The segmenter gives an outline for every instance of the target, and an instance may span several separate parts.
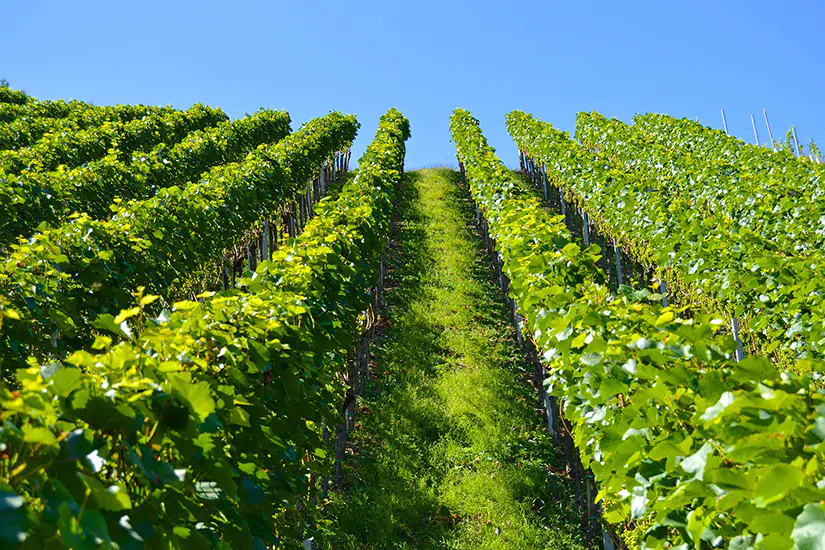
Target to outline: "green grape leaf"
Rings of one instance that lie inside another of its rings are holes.
[[[796,544],[795,550],[825,550],[825,510],[821,504],[806,504],[802,513],[798,516],[791,535],[792,538]]]

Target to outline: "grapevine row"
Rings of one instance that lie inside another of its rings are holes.
[[[62,100],[53,101],[49,100],[40,101],[32,99],[25,104],[0,103],[0,123],[7,124],[17,120],[36,119],[50,119],[54,122],[59,122],[59,120],[75,116],[82,119],[87,115],[93,115],[107,108],[94,106],[77,100],[66,101]],[[146,108],[138,105],[137,109]]]
[[[705,128],[694,122],[677,120],[661,115],[636,116],[636,125],[631,126],[614,119],[608,119],[596,113],[580,113],[577,119],[577,139],[589,149],[598,151],[619,164],[632,169],[642,177],[659,182],[674,194],[684,198],[680,204],[687,214],[698,218],[709,213],[735,227],[742,227],[774,243],[777,249],[793,254],[820,257],[825,241],[825,227],[821,219],[825,213],[825,193],[820,165],[796,158],[786,150],[776,152],[747,144],[720,131]]]
[[[28,358],[60,357],[89,343],[93,326],[108,328],[117,313],[131,304],[133,293],[140,287],[159,295],[200,267],[215,262],[254,225],[284,205],[306,193],[307,183],[325,160],[350,145],[359,127],[354,117],[333,113],[308,123],[278,143],[259,147],[242,161],[213,168],[199,180],[182,187],[173,186],[159,190],[153,198],[116,203],[108,220],[93,219],[80,213],[65,224],[35,235],[28,242],[15,246],[0,267],[0,296],[11,306],[4,316],[15,315],[20,319],[4,319],[0,339],[0,355],[5,374],[25,364]]]
[[[638,525],[646,548],[729,544],[743,549],[769,543],[784,547],[812,543],[811,525],[825,520],[824,491],[817,482],[825,476],[825,432],[817,427],[825,424],[825,397],[812,377],[778,372],[765,358],[749,357],[737,363],[731,357],[736,346],[730,337],[719,333],[720,320],[698,315],[692,319],[681,318],[678,310],[660,305],[655,295],[622,287],[617,294],[600,282],[604,277],[597,268],[598,247],[580,248],[560,218],[549,213],[533,198],[525,197],[483,137],[476,120],[466,111],[457,110],[452,117],[451,130],[475,200],[486,219],[510,283],[510,291],[524,317],[525,333],[532,338],[549,373],[549,389],[558,397],[583,463],[592,470],[601,488],[607,522]]]
[[[103,157],[112,149],[123,158],[128,158],[134,151],[150,148],[161,142],[176,143],[192,131],[211,127],[228,119],[223,111],[198,104],[185,111],[160,112],[129,122],[105,121],[101,124],[78,132],[57,131],[45,134],[34,145],[16,150],[0,151],[0,172],[4,175],[54,170],[63,164],[72,167]]]
[[[286,112],[261,111],[253,115],[233,121],[224,121],[213,127],[191,131],[180,143],[162,143],[149,150],[137,151],[125,160],[119,151],[112,151],[101,159],[73,169],[47,172],[29,172],[19,176],[9,175],[5,185],[0,186],[0,200],[8,206],[8,216],[0,221],[0,246],[7,245],[20,236],[27,237],[43,222],[53,226],[66,220],[70,214],[83,212],[95,219],[107,218],[111,215],[110,206],[114,199],[148,198],[159,189],[174,185],[183,186],[214,166],[239,161],[258,145],[277,142],[289,133],[289,116]],[[146,146],[152,146],[153,139],[146,142]]]
[[[388,237],[395,187],[403,170],[404,142],[410,134],[407,120],[394,109],[382,117],[375,140],[367,149],[355,177],[336,198],[326,198],[317,205],[317,214],[291,247],[279,250],[247,283],[247,289],[202,296],[202,301],[182,302],[152,321],[144,310],[156,297],[136,293],[136,308],[122,312],[116,320],[131,326],[132,339],[113,346],[111,338],[98,335],[93,352],[79,351],[70,356],[62,369],[31,367],[19,373],[20,391],[0,390],[4,420],[0,433],[4,446],[0,464],[1,536],[8,548],[45,548],[49,542],[69,546],[98,544],[174,548],[258,548],[289,545],[304,538],[304,517],[315,506],[308,498],[308,480],[327,460],[321,425],[338,419],[333,404],[340,402],[340,379],[357,333],[358,318],[370,300],[367,291],[374,282]]]
[[[0,106],[5,104],[14,105],[24,104],[33,99],[22,91],[11,89],[4,80],[0,85]]]
[[[60,112],[62,116],[56,118],[43,113],[41,109],[34,109],[34,104],[27,106],[12,106],[0,104],[0,118],[14,116],[13,121],[0,122],[0,150],[11,149],[15,150],[32,145],[48,133],[72,133],[88,129],[99,125],[106,121],[126,123],[147,116],[174,113],[174,109],[167,107],[150,107],[139,105],[120,105],[100,107],[73,101],[68,103],[54,102],[59,105],[69,105],[70,109]],[[19,111],[13,115],[10,110]]]
[[[810,189],[810,181],[822,172],[821,163],[812,163],[808,157],[795,157],[791,151],[751,145],[738,138],[687,119],[679,119],[663,114],[648,113],[643,115],[639,114],[633,117],[634,127],[649,134],[653,139],[666,146],[678,148],[707,159],[724,159],[732,165],[741,165],[754,172],[766,171],[772,172],[786,184],[795,189],[799,189],[798,184]]]
[[[825,268],[809,258],[786,254],[761,236],[713,215],[696,216],[665,181],[641,177],[638,173],[615,167],[608,159],[581,146],[551,126],[521,112],[508,114],[508,127],[518,146],[539,168],[536,172],[541,177],[541,167],[545,167],[548,185],[560,188],[571,203],[576,204],[588,214],[590,222],[644,264],[656,268],[656,278],[665,281],[672,293],[683,294],[681,302],[704,311],[715,311],[724,316],[743,320],[750,352],[773,356],[788,368],[806,356],[822,357],[825,334],[825,316],[821,296],[825,295]]]
[[[175,111],[170,107],[151,107],[140,105],[97,106],[76,100],[66,101],[37,100],[21,91],[14,90],[7,86],[0,85],[0,128],[3,124],[19,120],[27,120],[52,119],[51,123],[59,123],[61,119],[71,119],[82,128],[86,128],[99,124],[98,120],[108,119],[124,122],[162,111],[169,112]]]

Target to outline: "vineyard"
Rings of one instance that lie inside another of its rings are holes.
[[[0,549],[270,548],[638,548],[825,549],[825,255],[825,166],[791,152],[755,146],[698,123],[657,114],[637,115],[630,124],[594,113],[579,113],[574,137],[520,110],[505,117],[521,166],[511,171],[496,156],[471,113],[457,108],[449,122],[460,169],[404,170],[410,123],[396,108],[385,112],[356,169],[351,168],[351,148],[361,124],[354,116],[333,111],[294,128],[287,112],[263,109],[232,121],[222,110],[198,104],[186,109],[40,100],[6,86],[0,90]]]

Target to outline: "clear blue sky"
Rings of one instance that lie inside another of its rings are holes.
[[[354,153],[359,156],[374,132],[379,115],[394,105],[411,119],[413,138],[409,144],[408,167],[456,162],[448,126],[450,111],[459,106],[472,110],[506,164],[517,165],[515,149],[504,127],[504,113],[516,108],[529,111],[563,129],[573,130],[576,111],[595,110],[627,121],[634,113],[651,111],[699,118],[704,123],[721,128],[720,107],[725,108],[732,133],[752,141],[749,114],[760,115],[760,138],[767,138],[760,110],[767,107],[776,136],[795,123],[802,141],[812,137],[825,146],[825,2],[712,1],[670,2],[453,1],[447,0],[333,2],[325,0],[284,2],[143,0],[136,2],[9,0],[0,7],[5,45],[0,60],[0,77],[42,99],[75,98],[100,104],[123,103],[169,104],[183,108],[197,102],[221,107],[233,118],[264,107],[285,108],[297,123],[335,109],[357,114],[363,126]]]

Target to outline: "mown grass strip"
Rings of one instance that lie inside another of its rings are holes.
[[[459,182],[458,173],[445,169],[431,169],[410,173],[401,195],[401,212],[389,260],[391,269],[385,293],[386,302],[374,373],[360,412],[361,427],[354,432],[348,493],[334,498],[329,510],[329,535],[321,546],[333,548],[582,548],[578,522],[580,513],[573,504],[572,488],[557,469],[555,451],[534,408],[535,394],[526,381],[529,371],[514,343],[514,334],[479,238],[474,233],[468,192]]]

